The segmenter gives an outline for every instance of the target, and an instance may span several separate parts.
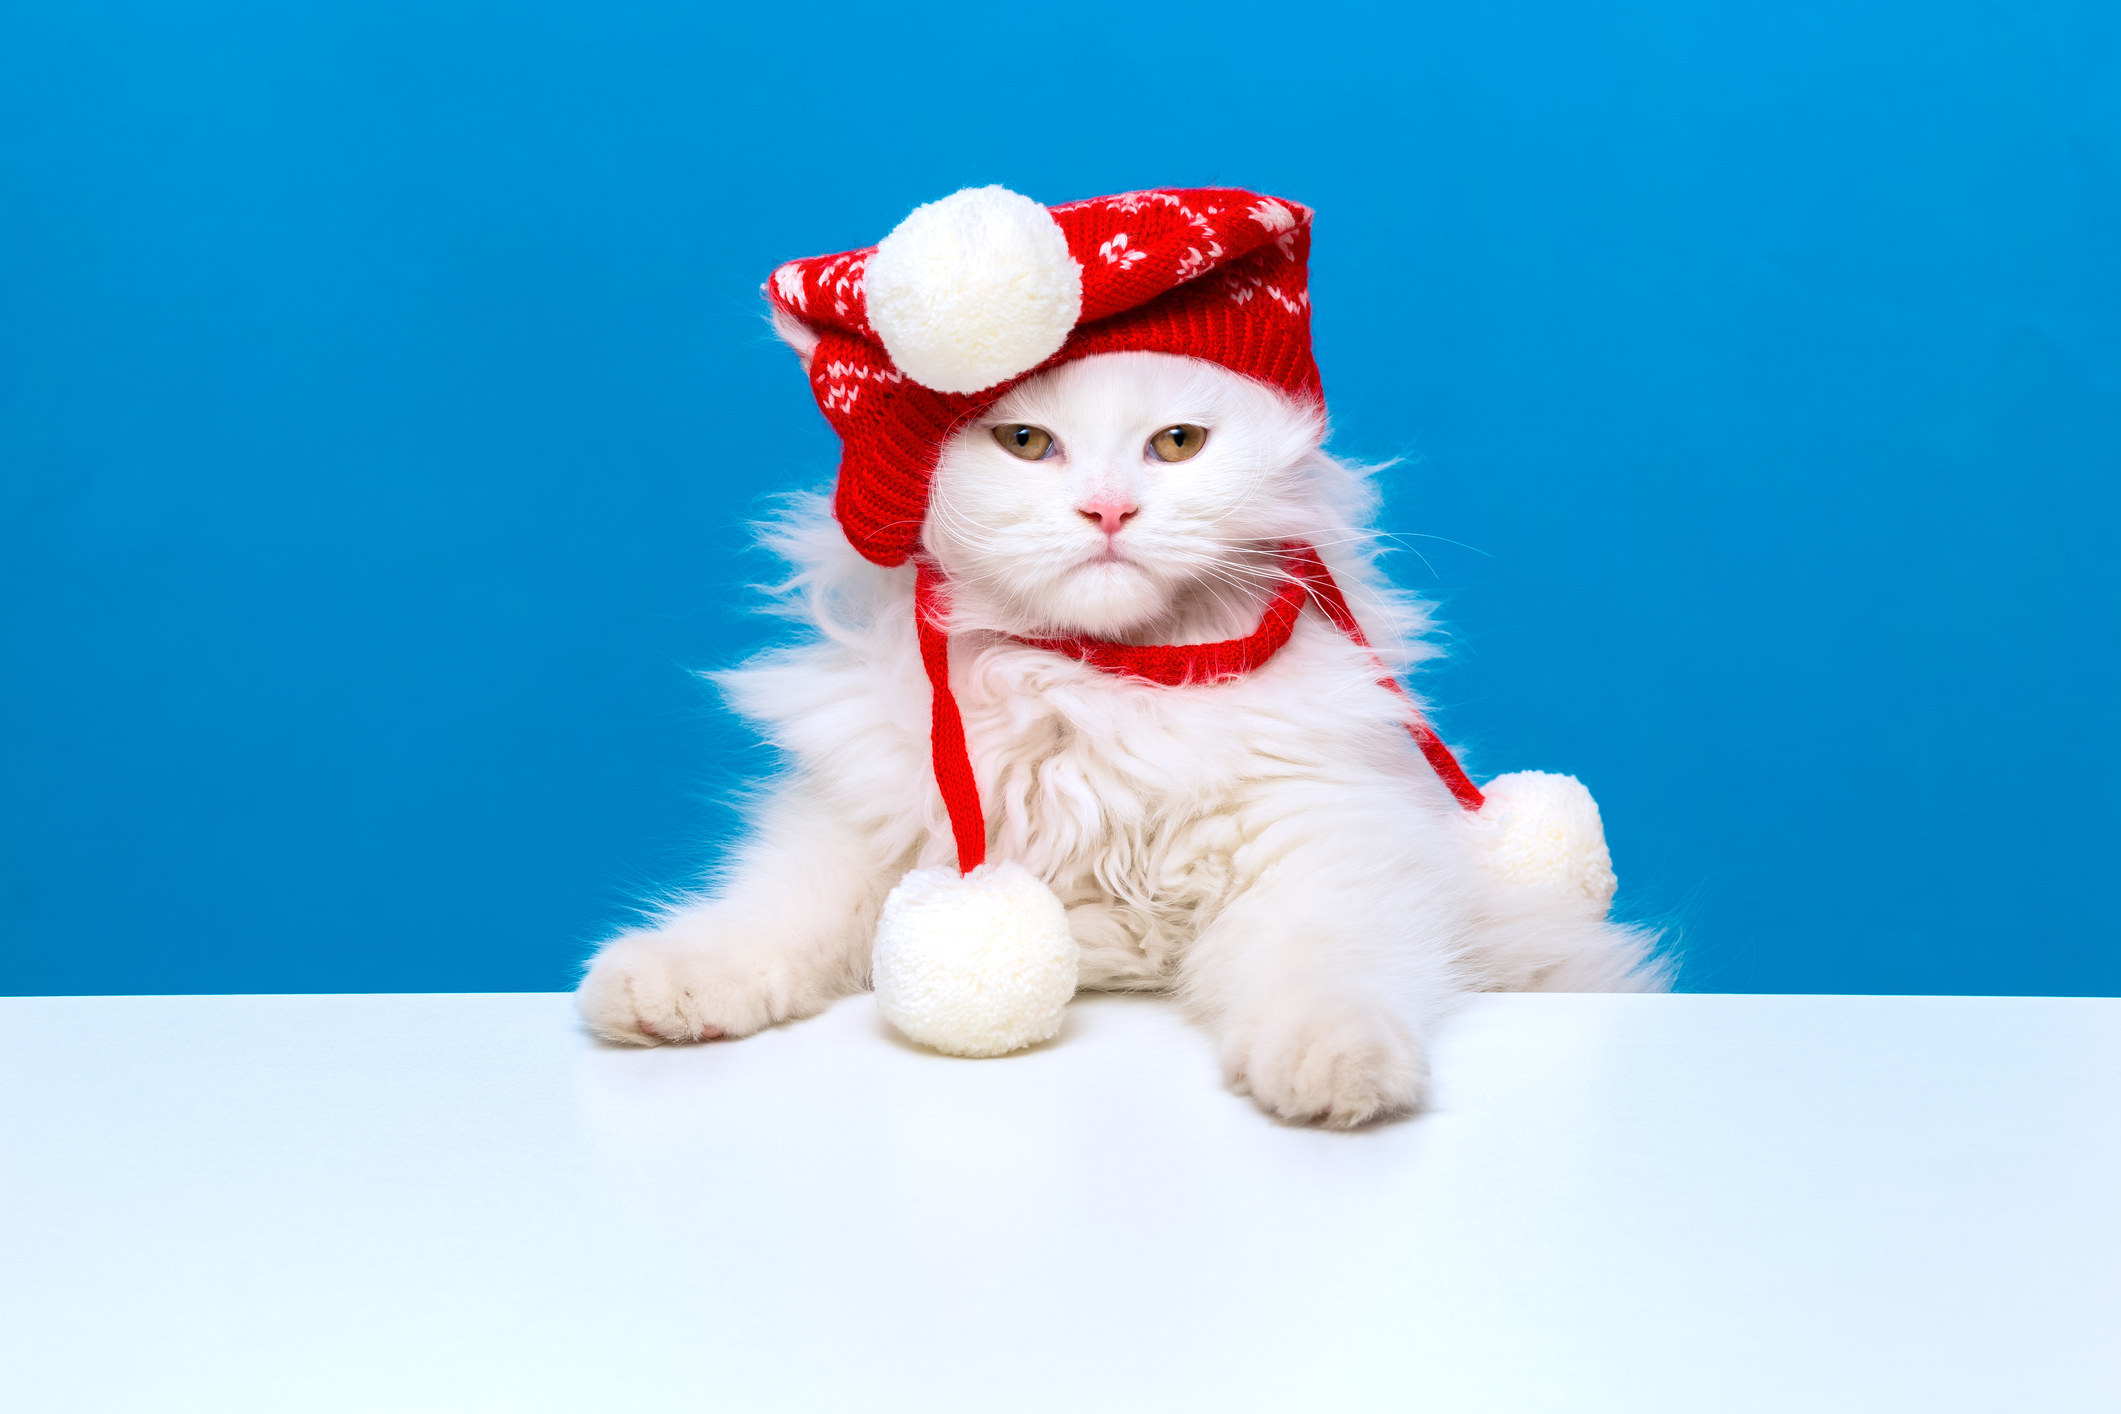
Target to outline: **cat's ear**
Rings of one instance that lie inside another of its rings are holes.
[[[769,306],[769,320],[776,335],[794,351],[807,374],[820,338],[819,332],[804,321],[783,309],[777,303]]]

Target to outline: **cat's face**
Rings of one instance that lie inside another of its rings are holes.
[[[1260,384],[1203,361],[1153,353],[1114,353],[1076,360],[1018,386],[946,444],[934,476],[923,541],[951,579],[970,586],[1021,630],[1116,635],[1158,623],[1184,598],[1258,580],[1263,552],[1310,529],[1305,459],[1320,445],[1321,416]]]

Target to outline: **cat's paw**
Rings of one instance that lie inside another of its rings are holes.
[[[593,1032],[606,1040],[643,1045],[742,1037],[795,1013],[787,965],[732,949],[686,946],[660,934],[645,932],[620,936],[606,945],[591,963],[576,993],[578,1011]]]
[[[1250,1094],[1265,1111],[1285,1121],[1349,1128],[1383,1116],[1410,1111],[1419,1105],[1427,1088],[1427,1062],[1417,1041],[1399,1021],[1374,1007],[1317,1000],[1289,1000],[1254,1014],[1227,1033],[1221,1057],[1226,1079],[1236,1091]]]

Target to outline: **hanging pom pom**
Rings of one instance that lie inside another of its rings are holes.
[[[1505,886],[1550,889],[1603,919],[1618,888],[1597,805],[1587,788],[1570,775],[1530,771],[1502,775],[1480,787],[1486,800],[1479,812],[1465,816],[1480,858],[1491,877]]]
[[[868,319],[898,369],[919,384],[945,393],[972,394],[1030,370],[1061,349],[1081,312],[1081,272],[1057,223],[1043,205],[998,186],[966,189],[914,210],[877,248],[863,275]]]
[[[969,1057],[996,1057],[1057,1035],[1066,1005],[1076,991],[1079,947],[1069,931],[1065,909],[1053,892],[1019,864],[1001,861],[961,876],[955,867],[942,866],[910,871],[887,898],[878,924],[872,960],[875,995],[883,1015],[908,1038],[947,1054]]]

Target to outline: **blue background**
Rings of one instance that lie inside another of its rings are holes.
[[[828,479],[835,448],[790,358],[765,337],[755,287],[781,259],[869,244],[919,201],[995,180],[1049,202],[1150,184],[1248,184],[1316,207],[1316,334],[1343,453],[1390,457],[1388,526],[1413,536],[1398,571],[1444,603],[1456,657],[1424,681],[1478,774],[1531,766],[1578,772],[1602,797],[1630,911],[1676,924],[1696,990],[2117,992],[2114,510],[2121,394],[2121,9],[2085,3],[1496,3],[1477,6],[1089,6],[1022,19],[993,7],[222,3],[67,3],[0,15],[0,935],[0,990],[26,992],[556,988],[632,897],[684,875],[730,827],[721,799],[765,760],[691,676],[772,637],[738,608],[770,562],[740,547],[770,494]]]

